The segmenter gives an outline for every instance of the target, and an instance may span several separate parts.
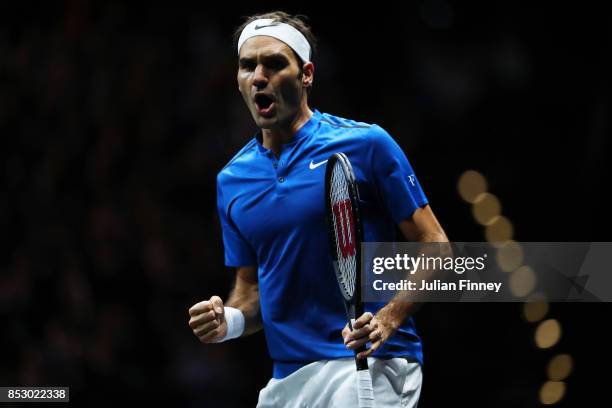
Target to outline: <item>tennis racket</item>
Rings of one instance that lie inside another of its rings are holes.
[[[347,157],[342,153],[334,153],[328,160],[326,167],[325,182],[326,210],[333,265],[339,286],[342,294],[349,323],[349,328],[353,331],[353,322],[365,312],[361,299],[361,275],[360,271],[361,255],[360,245],[363,238],[363,231],[359,209],[359,195],[355,176],[351,165]],[[357,359],[357,354],[366,350],[365,345],[355,350],[358,384],[357,384],[359,408],[374,407],[374,399],[372,381],[368,365],[367,359]]]

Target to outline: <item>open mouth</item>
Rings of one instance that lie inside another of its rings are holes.
[[[256,94],[254,100],[257,107],[258,113],[265,116],[271,113],[274,103],[273,98],[268,95],[264,94]]]

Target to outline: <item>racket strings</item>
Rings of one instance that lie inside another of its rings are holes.
[[[336,162],[333,169],[331,181],[330,196],[333,209],[332,214],[336,242],[337,268],[338,280],[345,296],[350,299],[354,294],[356,282],[356,266],[354,226],[352,216],[352,208],[350,198],[348,183],[340,162]]]

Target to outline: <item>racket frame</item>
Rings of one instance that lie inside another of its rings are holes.
[[[361,242],[363,242],[363,227],[359,204],[359,193],[354,171],[347,157],[344,153],[334,153],[329,158],[326,166],[325,179],[325,198],[327,223],[332,260],[335,273],[338,280],[339,288],[344,299],[344,303],[350,330],[353,331],[353,321],[364,313],[364,306],[361,300]],[[338,253],[332,204],[330,198],[333,170],[337,162],[340,164],[343,173],[347,181],[348,193],[352,211],[355,252],[355,287],[353,291],[353,295],[348,299],[338,277],[339,276],[338,265]],[[357,359],[357,354],[366,350],[366,345],[354,350],[357,369],[359,371],[368,369],[368,364],[367,359]]]

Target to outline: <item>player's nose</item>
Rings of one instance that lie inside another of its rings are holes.
[[[258,64],[256,68],[255,69],[253,77],[253,84],[257,89],[258,90],[264,89],[268,83],[268,79],[264,68],[262,64]]]

